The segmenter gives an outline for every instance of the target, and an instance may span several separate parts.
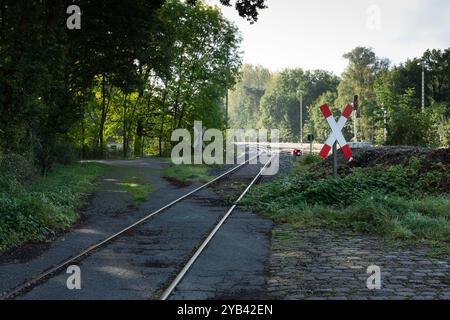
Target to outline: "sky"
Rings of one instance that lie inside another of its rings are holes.
[[[243,37],[242,47],[244,63],[259,64],[273,71],[278,71],[284,68],[300,67],[304,69],[325,69],[340,75],[347,65],[347,61],[341,56],[357,46],[371,47],[379,57],[387,58],[396,65],[410,58],[421,56],[427,48],[437,48],[442,49],[450,47],[450,0],[267,0],[267,9],[261,10],[257,23],[251,24],[239,16],[234,7],[219,6],[226,18],[237,25]],[[208,4],[219,5],[219,0],[206,0]]]

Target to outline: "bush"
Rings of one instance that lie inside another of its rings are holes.
[[[213,178],[209,173],[210,166],[204,165],[175,165],[171,164],[171,165],[163,170],[163,176],[182,182],[207,182]]]
[[[69,144],[57,143],[52,151],[54,155],[54,159],[56,163],[66,165],[73,163],[79,158],[79,152],[73,144],[67,143]]]
[[[48,176],[41,178],[30,184],[22,184],[11,175],[0,175],[0,231],[0,251],[7,249],[27,241],[42,241],[55,232],[64,229],[76,220],[78,216],[76,210],[86,193],[92,191],[94,186],[94,178],[106,171],[107,166],[93,163],[79,164],[55,168]]]
[[[318,155],[313,153],[314,154],[309,153],[304,155],[300,158],[300,164],[303,165],[307,165],[314,164],[322,162],[323,159]]]
[[[29,182],[33,180],[37,177],[37,171],[34,165],[31,157],[27,157],[17,154],[12,153],[6,154],[0,153],[0,177],[5,177],[19,181],[20,183]]]

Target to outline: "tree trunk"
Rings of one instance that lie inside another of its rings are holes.
[[[81,145],[81,158],[84,159],[85,159],[86,155],[85,136],[85,131],[84,118],[81,122],[81,135],[80,139]]]
[[[165,91],[164,94],[161,106],[161,111],[160,128],[158,140],[159,144],[159,156],[162,157],[163,155],[162,144],[164,127],[165,109],[165,104],[167,96],[167,91]]]
[[[127,131],[127,94],[125,94],[123,110],[123,153],[123,157],[126,159],[128,155],[128,150]]]
[[[106,120],[106,112],[107,114],[106,105],[106,79],[104,74],[103,73],[102,80],[102,111],[100,120],[99,133],[98,142],[99,140],[99,150],[97,150],[97,153],[102,159],[104,155],[104,128]]]
[[[138,119],[136,128],[136,132],[134,146],[134,155],[137,157],[142,157],[143,155],[143,142],[142,144],[143,136],[143,128],[142,119]]]

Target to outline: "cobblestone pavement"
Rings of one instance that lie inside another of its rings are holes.
[[[390,299],[422,299],[426,300],[435,299],[450,300],[450,286],[449,259],[432,259],[427,256],[428,248],[420,246],[410,246],[387,243],[381,238],[344,231],[297,229],[283,225],[275,228],[273,237],[269,271],[268,288],[271,297],[277,299],[307,299],[360,300],[373,299],[377,300]],[[378,265],[381,270],[381,290],[369,290],[366,283],[369,276],[366,269],[371,265]]]

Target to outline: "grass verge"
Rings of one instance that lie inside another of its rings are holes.
[[[129,177],[122,182],[118,184],[123,191],[127,192],[132,195],[134,204],[137,205],[142,202],[146,200],[149,193],[153,191],[154,189],[150,184],[140,177],[138,175],[135,169],[130,169],[129,173]]]
[[[0,175],[0,252],[28,241],[42,241],[51,235],[70,226],[79,217],[76,211],[87,199],[87,195],[95,190],[96,184],[94,179],[108,171],[108,166],[96,163],[79,163],[71,165],[57,167],[47,176],[38,179],[30,184],[22,184],[17,181],[14,176],[4,173]]]
[[[204,165],[179,165],[169,164],[171,165],[163,170],[163,176],[170,179],[181,182],[185,183],[198,182],[207,182],[214,178],[209,174],[210,166]]]

